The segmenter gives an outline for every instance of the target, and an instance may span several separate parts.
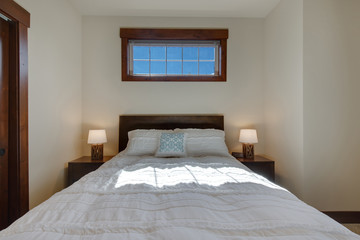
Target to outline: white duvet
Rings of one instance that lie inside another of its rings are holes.
[[[235,159],[222,157],[180,158],[168,159],[164,158],[123,156],[119,154],[97,170],[85,176],[71,186],[56,194],[18,220],[8,228],[0,232],[0,239],[47,239],[51,240],[66,239],[83,239],[199,239],[302,239],[360,239],[358,235],[353,234],[341,225],[299,200],[286,190],[253,173]]]

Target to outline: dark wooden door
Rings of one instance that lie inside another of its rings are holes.
[[[5,20],[0,17],[0,84],[0,230],[8,226],[8,169],[9,125],[9,23]]]
[[[29,207],[28,162],[28,64],[27,45],[28,47],[27,31],[30,26],[30,14],[13,0],[0,0],[0,88],[0,149],[5,149],[4,156],[0,157],[0,229],[8,225],[23,215],[28,211]]]

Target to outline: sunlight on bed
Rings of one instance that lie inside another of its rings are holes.
[[[124,170],[120,171],[115,187],[118,188],[126,185],[147,184],[157,188],[161,188],[167,186],[174,186],[183,183],[189,184],[194,183],[201,185],[208,185],[217,187],[227,183],[251,183],[258,184],[275,189],[284,189],[267,180],[263,177],[243,169],[234,167],[222,167],[218,168],[206,167],[206,168],[195,166],[184,165],[171,168],[163,168],[147,167],[130,171]]]

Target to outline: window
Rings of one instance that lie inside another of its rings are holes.
[[[122,81],[226,81],[226,41],[228,34],[228,30],[200,29],[127,29],[121,28],[120,35],[122,39]]]
[[[208,76],[218,75],[219,69],[218,61],[219,41],[183,41],[171,40],[163,41],[141,40],[129,40],[129,74],[135,76],[169,76],[173,75],[182,76],[186,75],[197,76],[201,75]]]

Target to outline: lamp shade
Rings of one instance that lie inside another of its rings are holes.
[[[244,143],[252,144],[254,143],[258,143],[258,141],[256,129],[241,129],[240,132],[239,142]]]
[[[107,139],[105,130],[89,130],[88,140],[88,144],[102,144],[107,142]]]

